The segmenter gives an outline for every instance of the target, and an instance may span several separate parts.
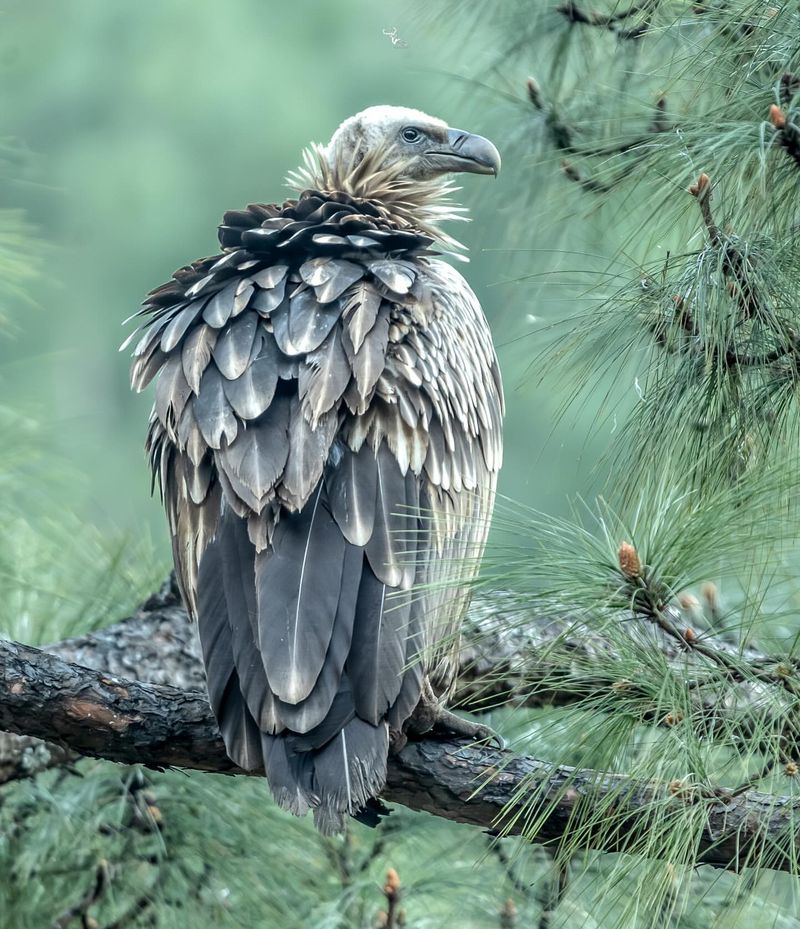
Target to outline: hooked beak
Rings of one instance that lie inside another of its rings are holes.
[[[447,133],[447,142],[425,153],[433,165],[443,172],[463,172],[497,176],[501,166],[500,154],[494,144],[484,137],[455,129],[449,129]]]

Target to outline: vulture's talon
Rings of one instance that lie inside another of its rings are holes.
[[[488,726],[468,720],[445,708],[436,694],[429,680],[423,680],[421,698],[406,726],[406,733],[411,737],[423,737],[430,733],[467,739],[473,742],[482,742],[487,743],[501,750],[506,746],[501,736]]]
[[[501,750],[506,746],[502,737],[488,726],[468,720],[441,707],[434,726],[435,730],[472,741],[486,743]]]
[[[408,741],[408,736],[404,731],[390,728],[389,733],[389,739],[390,751],[394,754],[399,754],[405,747]]]

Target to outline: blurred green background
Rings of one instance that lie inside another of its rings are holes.
[[[500,490],[544,510],[561,511],[567,491],[586,491],[595,453],[578,430],[552,427],[561,398],[552,382],[541,388],[528,369],[541,341],[531,330],[566,311],[556,292],[537,280],[513,283],[520,274],[571,263],[568,254],[555,253],[566,185],[550,183],[558,202],[534,200],[520,224],[518,200],[520,170],[536,183],[536,170],[515,153],[513,96],[522,97],[524,75],[502,74],[483,35],[453,28],[434,15],[436,4],[358,0],[276,2],[239,0],[222,5],[203,0],[135,4],[92,0],[4,2],[0,22],[0,136],[5,136],[0,191],[3,206],[23,209],[36,228],[39,256],[46,270],[6,314],[10,337],[0,340],[0,389],[9,406],[26,409],[43,427],[57,460],[69,469],[73,507],[100,526],[151,532],[166,552],[166,534],[158,501],[151,500],[142,446],[151,397],[128,393],[128,357],[116,351],[127,332],[119,324],[136,309],[144,294],[184,263],[215,251],[217,225],[225,209],[284,197],[283,178],[310,140],[325,141],[343,118],[368,105],[387,102],[415,106],[440,115],[453,125],[493,135],[506,159],[498,182],[466,177],[461,198],[471,209],[474,222],[454,230],[470,246],[471,264],[464,270],[486,308],[500,354],[509,401],[506,466]],[[582,248],[596,252],[602,233],[587,224]]]
[[[0,275],[0,634],[38,644],[109,624],[129,611],[163,579],[169,559],[165,518],[151,492],[143,445],[152,395],[131,395],[121,322],[177,267],[216,250],[216,228],[224,210],[285,197],[284,179],[310,141],[326,141],[343,118],[371,104],[392,103],[419,107],[496,141],[505,161],[498,181],[465,176],[461,196],[474,221],[450,231],[469,244],[471,261],[463,270],[486,309],[500,357],[508,403],[503,494],[558,517],[577,493],[590,499],[604,483],[603,451],[616,440],[646,378],[647,354],[633,351],[625,366],[600,332],[580,346],[598,362],[581,402],[560,418],[586,372],[576,361],[539,379],[550,327],[619,286],[642,283],[642,268],[702,246],[699,219],[685,189],[695,168],[667,137],[647,176],[606,203],[564,178],[551,137],[555,125],[525,96],[528,66],[577,132],[613,146],[647,121],[671,64],[680,74],[689,55],[688,77],[671,84],[695,106],[694,56],[704,57],[679,29],[623,46],[609,30],[572,30],[550,2],[461,0],[159,0],[0,0],[0,259],[13,264],[29,239],[3,224],[15,209],[34,229],[30,276],[20,284]],[[236,925],[373,926],[386,866],[399,867],[415,926],[492,926],[507,895],[520,903],[520,925],[532,926],[561,877],[539,849],[509,843],[511,865],[478,832],[397,809],[382,834],[355,826],[346,844],[316,838],[308,820],[292,821],[271,807],[263,784],[249,779],[139,771],[85,760],[76,772],[64,768],[5,789],[0,826],[0,919],[1,929],[38,929],[85,892],[98,859],[111,859],[117,896],[100,902],[112,916],[143,892],[157,902],[161,926]],[[741,924],[797,927],[794,884],[757,878],[626,865],[621,856],[587,856],[577,862],[556,924],[599,929],[620,923],[616,910],[685,894],[688,914],[680,926],[730,928],[738,915]],[[519,747],[553,760],[605,767],[615,751],[620,767],[641,752],[640,772],[665,744],[634,728],[630,704],[604,717],[547,709],[488,717]],[[761,156],[757,137],[772,97],[758,82],[734,95],[714,70],[708,113],[719,105],[727,135],[695,125],[698,165],[714,165],[723,146],[747,173]],[[569,549],[568,532],[556,589],[592,597],[610,567]],[[138,779],[152,792],[168,828],[129,824],[127,804]],[[794,642],[796,625],[785,600],[769,620],[752,620],[761,637]],[[690,740],[670,742],[664,766],[715,752]],[[540,550],[524,537],[515,553],[518,582]],[[656,481],[670,466],[655,458],[629,473]],[[751,206],[755,225],[769,211],[735,187],[730,202]],[[731,531],[751,560],[751,541],[740,512]],[[503,547],[497,540],[493,577],[508,578]],[[736,56],[749,49],[750,31],[724,44]],[[708,5],[696,3],[691,14],[703,30]],[[751,622],[734,611],[725,619],[735,631]],[[692,558],[681,532],[676,560]],[[520,514],[511,505],[497,514],[509,524]],[[735,21],[737,5],[719,5]],[[344,923],[354,905],[362,919]],[[658,926],[672,923],[659,908]]]

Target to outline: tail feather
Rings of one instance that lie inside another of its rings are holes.
[[[276,700],[267,684],[266,674],[258,649],[253,645],[257,626],[257,612],[254,563],[246,523],[229,510],[221,516],[216,544],[221,548],[222,584],[218,586],[224,591],[227,608],[227,619],[230,630],[232,655],[242,695],[261,731],[273,733],[280,729]]]
[[[249,710],[241,690],[239,677],[232,659],[232,637],[227,601],[219,578],[222,568],[221,542],[215,539],[207,548],[202,559],[198,592],[198,623],[204,659],[210,703],[217,719],[229,756],[243,770],[254,770],[262,765],[261,738],[259,727]]]
[[[316,753],[314,760],[314,788],[321,801],[314,809],[314,825],[324,834],[331,835],[342,831],[348,818],[360,810],[382,790],[386,780],[389,743],[388,726],[385,722],[375,726],[355,716],[323,749]]]
[[[291,751],[284,737],[264,734],[262,740],[263,763],[272,795],[278,805],[292,813],[299,816],[305,815],[319,800],[313,792],[313,759],[311,753],[297,753]]]
[[[409,527],[409,519],[395,514],[393,500],[408,503],[410,482],[384,454],[376,494],[381,497],[380,539],[370,547],[349,541],[337,523],[323,480],[301,513],[282,514],[269,547],[257,553],[244,519],[230,508],[222,511],[214,538],[207,547],[199,569],[198,600],[199,629],[207,669],[209,697],[229,754],[244,769],[263,767],[276,803],[298,816],[312,809],[317,827],[326,834],[338,832],[382,790],[386,778],[390,723],[400,727],[415,705],[420,693],[419,665],[406,666],[419,647],[408,640],[415,617],[410,590],[404,588],[416,548],[415,540],[394,551],[396,523]]]
[[[339,600],[327,653],[319,676],[308,697],[295,705],[278,700],[278,711],[285,726],[301,735],[322,727],[331,714],[331,708],[340,688],[343,669],[350,653],[354,630],[354,618],[364,557],[362,550],[347,543],[344,559]]]

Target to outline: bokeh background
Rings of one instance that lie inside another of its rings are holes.
[[[454,231],[470,246],[471,263],[465,271],[486,309],[500,354],[509,401],[507,460],[500,491],[546,511],[561,511],[568,493],[587,491],[595,480],[596,442],[587,443],[580,419],[555,424],[562,397],[557,383],[538,384],[536,364],[543,326],[571,309],[550,282],[550,271],[576,264],[575,250],[602,252],[602,232],[589,221],[580,227],[588,242],[560,241],[565,185],[519,210],[519,182],[538,185],[537,172],[514,134],[514,107],[524,91],[518,74],[506,74],[483,30],[470,30],[436,16],[435,4],[357,0],[275,2],[240,0],[223,5],[206,0],[133,4],[93,0],[5,0],[0,9],[0,135],[4,140],[0,198],[4,206],[23,209],[37,234],[37,254],[45,270],[6,310],[5,336],[0,340],[0,389],[6,401],[39,421],[60,466],[69,469],[68,505],[100,526],[151,534],[160,552],[168,551],[159,502],[151,500],[142,446],[151,397],[128,393],[128,358],[117,351],[127,331],[119,324],[135,310],[146,292],[187,261],[216,251],[216,227],[225,209],[284,197],[283,177],[310,141],[325,141],[343,118],[369,105],[387,102],[414,106],[440,115],[453,125],[493,135],[506,158],[500,179],[465,178],[462,199],[471,209],[473,221]]]

